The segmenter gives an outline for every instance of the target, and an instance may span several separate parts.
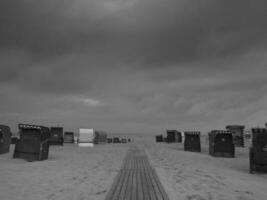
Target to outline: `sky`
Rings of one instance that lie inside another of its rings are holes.
[[[0,122],[10,126],[15,133],[18,123],[38,124],[48,126],[62,125],[67,130],[76,131],[80,128],[93,128],[109,132],[128,133],[164,133],[166,129],[210,131],[212,129],[224,129],[227,124],[242,124],[248,127],[264,125],[267,119],[267,0],[239,0],[231,1],[223,0],[86,0],[22,0],[18,1],[0,0]]]

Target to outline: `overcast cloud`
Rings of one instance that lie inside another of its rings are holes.
[[[266,73],[267,61],[267,2],[263,0],[237,0],[233,1],[213,0],[141,0],[22,0],[16,1],[0,0],[0,119],[1,123],[10,125],[15,133],[17,122],[44,124],[49,126],[58,124],[72,130],[82,127],[91,127],[112,132],[138,132],[157,133],[162,132],[167,128],[175,128],[181,130],[200,130],[205,131],[215,128],[223,128],[228,124],[243,124],[249,126],[263,126],[267,119],[267,77]]]

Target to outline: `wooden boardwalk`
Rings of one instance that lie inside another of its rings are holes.
[[[154,169],[152,168],[144,151],[135,148],[129,150],[125,158],[122,166],[112,185],[110,190],[107,195],[106,200],[169,200],[169,199]]]

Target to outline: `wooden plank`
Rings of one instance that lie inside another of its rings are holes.
[[[143,162],[143,158],[141,157],[140,156],[139,161],[140,170],[143,170],[144,168]]]
[[[136,161],[135,157],[132,157],[132,163],[131,170],[135,170],[135,159]]]
[[[122,184],[122,186],[120,194],[117,199],[121,200],[125,200],[126,193],[127,189],[127,185],[129,184],[128,180],[129,181],[130,174],[130,170],[123,170],[125,171],[125,175],[124,180]]]
[[[149,172],[147,173],[151,181],[154,192],[157,199],[158,200],[164,200],[158,185],[156,182],[156,181],[153,175],[152,176],[153,171],[152,171],[153,169],[151,168],[146,170]]]
[[[128,169],[129,167],[129,157],[128,156],[129,156],[128,154],[126,158],[124,164],[122,167],[122,169]]]
[[[119,171],[115,178],[110,190],[107,195],[106,198],[106,200],[110,200],[119,186],[118,184],[119,184],[122,177],[122,173],[120,169]]]
[[[140,170],[140,157],[138,157],[136,161],[136,169],[139,170]]]
[[[132,191],[131,198],[129,199],[134,200],[138,200],[137,197],[138,192],[137,179],[138,173],[137,175],[138,171],[136,170],[134,170],[133,173],[132,187]]]
[[[141,179],[141,172],[139,171],[137,171],[137,183],[136,181],[137,185],[137,193],[136,197],[137,195],[137,200],[143,200],[143,199],[145,200],[144,196],[143,185]]]
[[[138,157],[134,157],[133,164],[133,169],[136,170],[137,170],[137,167]]]
[[[126,191],[125,196],[123,200],[129,200],[131,199],[131,195],[133,191],[132,190],[133,184],[133,180],[134,170],[128,170],[129,172],[129,179],[128,179]]]
[[[144,172],[147,182],[149,195],[151,199],[152,200],[156,200],[156,198],[153,186],[152,187],[152,183],[150,177],[148,175],[149,172],[148,171],[150,170],[148,166],[148,162],[146,160],[148,159],[144,159],[144,163],[145,167],[144,171],[145,173]]]
[[[106,200],[169,200],[165,191],[159,180],[159,179],[154,169],[152,168],[144,151],[141,151],[136,148],[134,149],[130,149],[127,153],[122,166],[113,183],[110,190],[107,195]]]
[[[161,194],[164,200],[169,200],[169,199],[166,192],[161,183],[156,173],[155,169],[151,169],[154,171],[153,172],[152,174],[158,186],[158,187],[161,192]]]
[[[149,191],[148,193],[149,187],[148,189],[147,181],[146,179],[144,170],[141,170],[140,172],[142,185],[143,191],[144,200],[150,200]]]
[[[121,191],[123,185],[122,184],[125,179],[126,170],[125,172],[125,170],[121,170],[121,177],[119,181],[116,189],[111,199],[114,200],[112,199],[117,200],[119,198]],[[107,200],[109,200],[108,198]]]
[[[165,191],[165,190],[162,185],[157,175],[155,170],[150,164],[147,158],[147,165],[151,166],[150,167],[149,173],[151,177],[151,179],[154,184],[154,185],[158,191],[157,193],[160,192],[160,195],[162,199],[167,200],[169,199]],[[157,196],[159,195],[158,193]]]

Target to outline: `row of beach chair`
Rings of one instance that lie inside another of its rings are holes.
[[[53,127],[49,128],[44,126],[36,125],[23,124],[18,124],[19,133],[19,137],[12,136],[12,134],[9,127],[4,125],[0,125],[0,154],[8,153],[10,148],[10,144],[15,144],[15,150],[14,148],[13,158],[22,158],[28,161],[37,161],[44,160],[48,159],[49,150],[49,146],[54,145],[59,145],[63,146],[63,143],[74,143],[75,141],[74,132],[63,132],[63,127]],[[98,131],[94,131],[93,129],[86,129],[90,132],[93,130],[93,141],[95,144],[106,143],[106,139],[107,137],[106,133]],[[79,138],[78,142],[82,144],[86,144],[92,142],[90,139],[91,137],[90,133]]]
[[[244,142],[241,138],[243,133],[239,130],[244,130],[244,126],[239,126],[236,125],[232,126],[227,126],[227,130],[213,130],[208,133],[209,150],[209,154],[216,157],[235,157],[235,147],[244,147]],[[252,141],[251,146],[249,152],[249,163],[250,165],[249,170],[251,174],[255,171],[267,170],[267,128],[252,128]],[[184,151],[201,152],[201,133],[193,131],[184,132]],[[155,135],[156,142],[178,143],[182,143],[182,133],[176,130],[167,130],[167,136],[165,137],[162,135]],[[238,134],[237,134],[233,131],[238,131]],[[239,137],[235,136],[238,135]]]

